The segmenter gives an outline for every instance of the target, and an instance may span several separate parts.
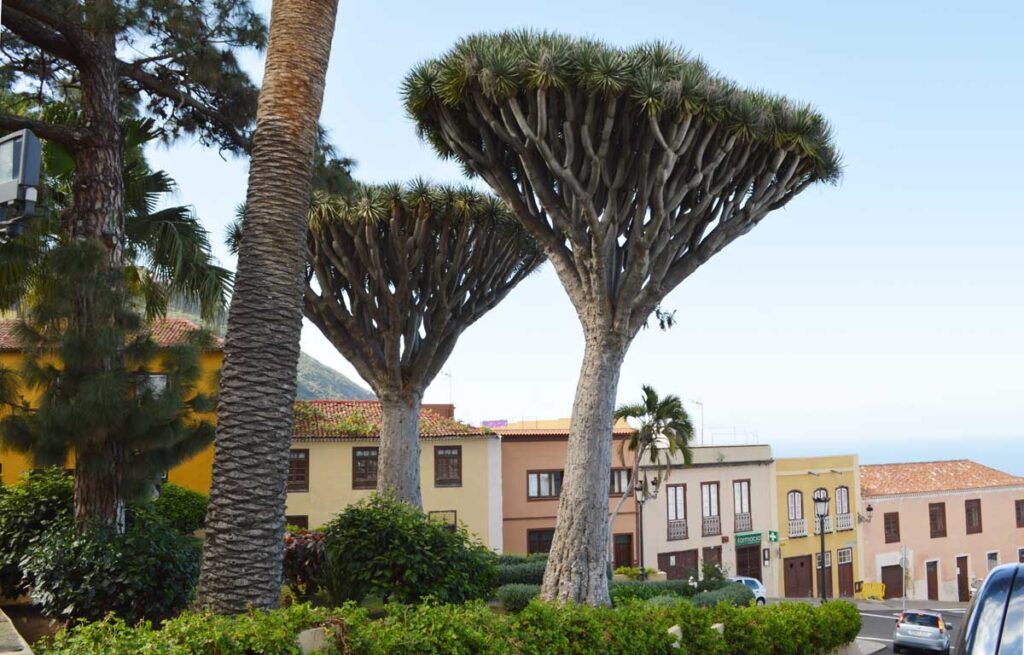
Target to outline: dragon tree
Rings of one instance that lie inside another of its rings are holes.
[[[381,401],[382,416],[377,490],[393,492],[400,500],[421,507],[419,417],[422,394],[441,369],[463,331],[500,302],[520,282],[543,262],[544,254],[499,199],[465,188],[437,186],[418,181],[406,185],[362,186],[354,194],[334,196],[317,193],[310,212],[307,283],[304,296],[304,312],[365,379]]]
[[[466,37],[444,55],[422,63],[407,75],[403,91],[407,108],[423,138],[443,157],[453,158],[490,185],[544,249],[579,316],[585,339],[585,352],[574,401],[564,482],[559,503],[558,522],[542,590],[543,598],[607,604],[607,503],[612,421],[619,371],[630,343],[663,298],[716,253],[815,182],[836,182],[842,170],[827,121],[814,109],[765,92],[743,89],[670,44],[654,43],[623,50],[595,41],[548,33],[519,31]]]

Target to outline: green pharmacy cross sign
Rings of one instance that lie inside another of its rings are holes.
[[[770,530],[772,531],[768,531],[768,539],[770,543],[778,543],[779,537],[778,531]]]
[[[762,538],[762,532],[751,532],[747,533],[735,534],[735,544],[737,547],[754,545],[760,545]]]

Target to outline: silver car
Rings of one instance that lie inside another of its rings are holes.
[[[754,596],[757,605],[765,605],[767,598],[767,591],[763,584],[758,579],[744,576],[736,576],[728,578],[731,581],[743,584],[750,589]]]
[[[945,624],[940,614],[925,610],[909,610],[901,613],[896,622],[896,626],[893,635],[893,652],[898,653],[905,648],[933,651],[948,655],[950,651],[950,634],[952,627]]]

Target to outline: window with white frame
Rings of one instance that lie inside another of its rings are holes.
[[[852,548],[848,547],[837,550],[837,556],[838,564],[842,565],[845,564],[852,564]]]
[[[993,552],[988,552],[986,556],[987,562],[988,571],[990,571],[999,565],[999,555],[998,551],[991,551]]]
[[[830,568],[832,565],[832,555],[831,551],[825,551],[825,568]],[[821,567],[821,554],[820,552],[816,554],[816,567],[820,569]]]
[[[750,514],[750,480],[738,480],[733,482],[734,490],[734,508],[735,514]]]
[[[803,519],[803,496],[802,492],[795,490],[789,492],[787,496],[788,514],[788,519],[791,520]]]
[[[704,517],[719,516],[719,482],[701,483],[702,499],[702,508]]]
[[[669,485],[666,487],[668,506],[668,521],[686,520],[685,499],[685,485],[678,484],[676,485]]]
[[[841,486],[836,489],[836,514],[850,514],[849,490],[847,486]]]

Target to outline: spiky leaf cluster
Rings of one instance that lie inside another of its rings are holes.
[[[404,185],[362,186],[344,197],[316,193],[310,213],[309,248],[309,279],[304,300],[304,311],[380,395],[385,390],[423,392],[448,357],[462,331],[496,305],[508,292],[542,263],[544,255],[500,200],[465,187],[439,186],[417,181]]]
[[[814,182],[833,182],[840,176],[840,161],[826,120],[813,109],[761,91],[746,90],[712,72],[704,63],[665,43],[654,43],[623,50],[592,40],[529,31],[515,31],[466,37],[444,55],[416,66],[404,82],[405,103],[421,134],[443,156],[456,158],[468,172],[485,180],[543,246],[584,323],[627,344],[669,291],[707,260]]]

